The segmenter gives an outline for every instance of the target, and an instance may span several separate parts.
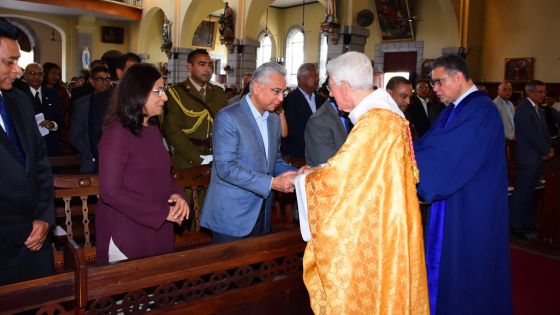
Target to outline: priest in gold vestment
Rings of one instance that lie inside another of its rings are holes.
[[[310,236],[304,256],[304,282],[309,292],[312,308],[315,314],[429,314],[429,306],[420,211],[416,191],[418,172],[414,158],[408,122],[393,100],[385,90],[379,89],[373,92],[373,72],[370,60],[363,53],[349,52],[330,61],[327,66],[330,95],[336,98],[340,110],[347,112],[354,126],[345,143],[334,157],[321,167],[316,168],[306,176],[305,182],[308,222]],[[306,221],[299,220],[303,227]]]

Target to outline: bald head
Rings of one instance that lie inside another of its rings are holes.
[[[43,78],[43,69],[41,65],[37,63],[31,63],[26,66],[24,74],[24,78],[27,83],[34,89],[36,90],[41,86]]]
[[[498,94],[501,98],[505,100],[509,100],[511,98],[512,94],[512,87],[511,83],[507,82],[503,82],[499,85],[498,90]]]

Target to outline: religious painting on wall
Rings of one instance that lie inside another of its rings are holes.
[[[505,68],[504,79],[507,81],[525,81],[532,80],[533,72],[533,58],[505,58]]]
[[[101,41],[104,43],[106,43],[123,44],[124,40],[124,28],[120,27],[116,27],[102,26],[102,34]]]
[[[216,21],[208,20],[203,20],[198,26],[193,36],[192,46],[196,47],[205,48],[210,50],[214,50],[214,43],[216,27]]]
[[[377,19],[381,35],[383,41],[398,40],[412,40],[414,37],[412,26],[412,21],[407,0],[374,0],[377,15]]]

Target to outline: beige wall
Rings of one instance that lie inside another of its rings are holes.
[[[324,19],[324,6],[319,3],[314,3],[305,6],[305,23],[304,27],[305,33],[305,43],[304,62],[318,62],[319,46],[320,25]],[[277,37],[281,39],[282,43],[285,43],[288,32],[293,26],[301,26],[302,20],[302,6],[295,7],[281,10],[282,12],[282,37]],[[284,47],[282,47],[280,53],[283,57],[285,54]]]
[[[515,0],[493,0],[486,3],[486,15],[484,21],[485,25],[482,42],[480,76],[479,80],[489,82],[498,82],[503,80],[505,58],[534,57],[534,78],[547,82],[559,82],[560,64],[560,41],[558,41],[558,31],[560,31],[560,21],[558,17],[560,10],[560,0],[541,0],[537,1]]]
[[[125,22],[112,20],[96,19],[96,27],[92,35],[93,47],[91,53],[92,60],[96,59],[100,59],[102,55],[106,52],[110,50],[116,50],[124,53],[132,50],[130,47],[130,43],[131,35],[129,27],[131,22]],[[122,27],[124,30],[123,44],[119,44],[105,43],[101,42],[102,26]]]

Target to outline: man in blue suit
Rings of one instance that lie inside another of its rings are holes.
[[[201,225],[213,231],[213,243],[222,243],[236,241],[247,237],[265,235],[271,230],[272,189],[284,192],[293,192],[293,180],[297,173],[295,168],[289,165],[282,159],[280,151],[280,119],[273,111],[282,103],[286,89],[286,71],[283,66],[270,62],[262,65],[254,71],[249,94],[240,101],[225,108],[216,115],[212,138],[214,158],[210,184],[202,212]]]

